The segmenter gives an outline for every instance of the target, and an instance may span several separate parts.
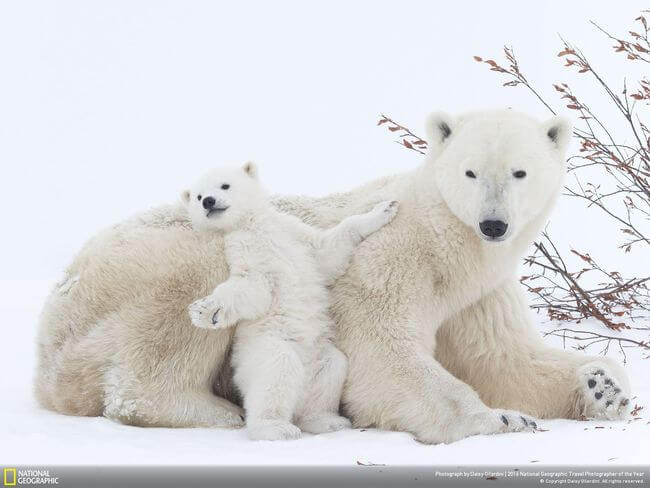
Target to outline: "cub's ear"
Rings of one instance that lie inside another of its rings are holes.
[[[244,164],[242,168],[247,175],[254,179],[257,179],[258,174],[257,167],[252,161],[249,161]]]
[[[450,138],[452,136],[455,129],[455,121],[449,114],[442,112],[435,112],[428,116],[425,129],[430,151],[438,151]]]
[[[563,154],[566,150],[572,134],[572,125],[570,121],[560,116],[554,116],[543,124],[543,129],[546,136],[554,148]]]
[[[190,190],[185,190],[180,194],[182,202],[186,205],[189,204],[190,198]]]

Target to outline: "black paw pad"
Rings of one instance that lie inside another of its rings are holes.
[[[608,407],[611,405],[612,405],[613,402],[610,400],[606,401],[606,402],[605,406]]]
[[[502,415],[501,418],[502,422],[506,425],[509,425],[509,423],[505,415]]]
[[[594,374],[598,375],[602,375],[601,376],[605,374],[604,370],[600,369],[598,369]]]
[[[621,392],[621,389],[619,388],[615,388],[614,390],[614,394],[615,393],[617,394]]]
[[[588,382],[588,387],[590,388],[594,388],[596,384],[596,381],[592,379],[589,379]]]
[[[595,397],[598,401],[601,397],[602,399],[603,393],[601,392],[597,392],[595,393]]]
[[[604,382],[606,385],[610,385],[612,384],[612,380],[608,378],[607,377],[604,381]]]
[[[531,427],[532,425],[533,429],[537,429],[537,425],[536,422],[532,421],[531,420],[530,425]]]

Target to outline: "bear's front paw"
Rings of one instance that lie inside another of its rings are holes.
[[[501,432],[519,432],[524,431],[533,432],[537,430],[538,428],[536,421],[530,417],[517,411],[503,410],[496,410],[495,415],[501,423],[503,425],[499,425]]]
[[[627,389],[627,382],[624,377],[618,378],[615,370],[604,361],[595,361],[582,367],[579,372],[580,389],[583,403],[583,414],[589,418],[619,420],[628,418],[632,407]]]
[[[484,406],[471,410],[464,414],[445,417],[441,417],[427,429],[416,433],[418,441],[429,444],[450,443],[475,435],[487,435],[518,432],[533,432],[540,430],[537,421],[528,415],[518,411],[498,409],[491,409]]]
[[[232,322],[227,315],[221,301],[216,297],[212,295],[198,300],[192,303],[188,309],[191,321],[193,325],[200,328],[211,329],[213,330],[230,326]]]

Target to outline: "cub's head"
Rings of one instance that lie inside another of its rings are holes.
[[[559,193],[565,173],[565,151],[571,135],[570,123],[557,116],[543,123],[511,110],[468,114],[455,118],[443,113],[432,113],[427,122],[430,161],[426,164],[433,169],[433,178],[449,210],[486,241],[496,242],[510,240],[528,224],[548,210]]]
[[[187,207],[190,218],[195,229],[211,229],[224,230],[237,226],[241,219],[253,212],[259,211],[266,203],[266,196],[258,181],[256,166],[251,162],[247,162],[241,167],[234,168],[230,167],[213,170],[205,175],[189,189],[182,192],[181,197]]]

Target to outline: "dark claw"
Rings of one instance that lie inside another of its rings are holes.
[[[592,379],[589,379],[588,382],[588,387],[590,388],[594,388],[596,384],[596,381]]]
[[[595,397],[598,401],[603,396],[602,392],[596,392],[595,395]]]
[[[214,312],[214,313],[211,320],[212,320],[212,324],[215,325],[217,324],[218,320],[217,316],[220,310],[220,308]]]
[[[623,399],[620,403],[621,406],[627,406],[629,402],[629,399],[625,398],[626,399]]]
[[[526,427],[527,426],[529,425],[527,419],[522,416],[520,417]]]
[[[613,402],[611,400],[607,400],[605,405],[607,406],[605,407],[610,407],[608,406],[612,405]]]
[[[502,422],[506,425],[509,425],[509,423],[505,415],[502,415],[501,418]]]

